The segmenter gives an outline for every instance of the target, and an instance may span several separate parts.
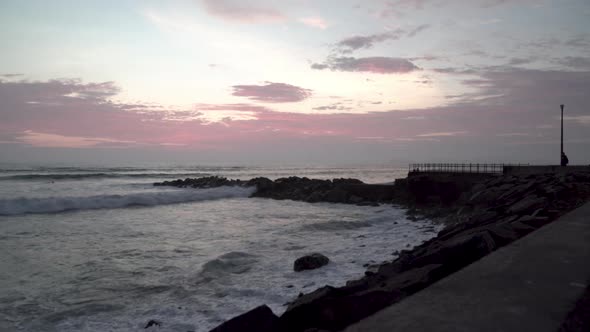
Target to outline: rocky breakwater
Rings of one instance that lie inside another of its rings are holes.
[[[590,172],[558,174],[533,175],[524,177],[514,176],[493,177],[475,185],[455,200],[447,218],[448,226],[434,238],[411,250],[402,251],[394,261],[380,265],[377,270],[367,271],[363,278],[349,282],[343,287],[326,286],[301,296],[289,304],[285,313],[279,318],[264,306],[230,320],[218,327],[213,331],[338,331],[355,322],[418,291],[477,260],[495,250],[520,238],[582,204],[590,199]]]
[[[294,177],[280,178],[273,181],[267,178],[261,177],[248,180],[236,180],[223,177],[211,176],[212,177],[193,178],[155,183],[154,186],[172,186],[184,188],[208,188],[224,186],[257,186],[257,191],[251,196],[265,198],[298,200],[312,203],[319,202],[346,203],[364,205],[372,205],[378,202],[391,202],[396,195],[394,185],[368,185],[357,179],[336,179],[330,180],[310,179],[306,177]]]

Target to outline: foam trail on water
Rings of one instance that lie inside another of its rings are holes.
[[[227,198],[244,197],[248,197],[256,190],[255,187],[218,187],[220,188],[198,189],[189,189],[167,190],[160,192],[137,193],[122,195],[103,195],[79,197],[18,198],[0,200],[0,215],[16,215],[36,213],[53,213],[76,210],[105,209],[122,208],[132,206],[151,206],[211,200]]]
[[[197,177],[208,176],[211,174],[202,172],[194,173],[119,173],[61,173],[39,174],[24,174],[0,176],[0,181],[13,181],[17,180],[24,181],[41,181],[64,180],[77,180],[100,179],[134,178],[178,178]]]

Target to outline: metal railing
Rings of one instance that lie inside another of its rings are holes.
[[[416,163],[409,165],[408,170],[409,173],[463,173],[486,174],[503,174],[505,165],[515,167],[529,165],[527,164],[504,164],[486,163],[482,164],[478,163]]]

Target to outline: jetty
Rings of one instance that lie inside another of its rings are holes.
[[[345,332],[378,331],[439,331],[443,332],[498,331],[510,332],[531,331],[544,332],[567,331],[590,331],[590,322],[568,320],[568,313],[576,314],[576,301],[590,289],[590,202],[561,217],[552,223],[509,245],[496,251],[414,295],[347,328]],[[590,307],[584,309],[587,315]]]
[[[409,167],[408,178],[396,179],[393,184],[367,184],[355,179],[324,180],[293,177],[275,179],[259,178],[242,181],[216,177],[167,181],[156,185],[200,188],[216,186],[257,186],[252,197],[297,200],[311,203],[324,202],[364,205],[377,204],[395,204],[407,209],[408,218],[426,218],[444,223],[446,227],[433,238],[411,249],[393,253],[395,260],[383,263],[365,272],[365,276],[339,287],[325,286],[294,299],[279,318],[265,304],[229,320],[212,330],[216,332],[250,331],[267,332],[340,331],[387,331],[391,330],[418,331],[510,331],[523,330],[548,331],[562,323],[588,285],[590,278],[590,222],[590,166],[544,166],[493,164],[414,164]],[[517,328],[520,321],[529,324],[525,329]],[[547,325],[549,329],[538,329],[536,324]],[[547,319],[538,318],[549,314]]]

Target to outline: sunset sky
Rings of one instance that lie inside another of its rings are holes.
[[[105,0],[99,1],[61,0],[4,0],[0,2],[0,161],[5,162],[118,162],[151,161],[262,163],[334,163],[483,162],[559,163],[559,104],[565,104],[566,149],[571,163],[590,164],[590,1],[586,0],[281,0]]]

